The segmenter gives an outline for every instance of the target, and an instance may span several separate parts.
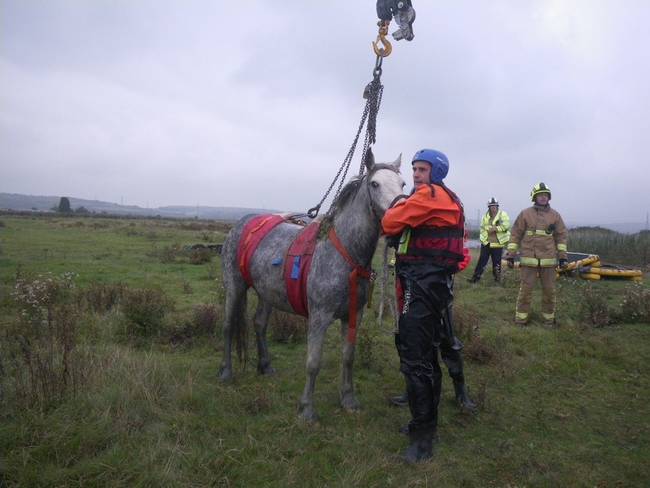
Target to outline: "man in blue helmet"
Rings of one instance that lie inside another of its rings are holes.
[[[456,353],[462,376],[462,344],[454,337],[451,310],[453,299],[453,274],[457,272],[464,259],[464,213],[461,201],[443,182],[448,172],[449,162],[443,153],[428,148],[417,152],[412,160],[414,189],[412,195],[397,200],[385,214],[382,220],[383,231],[388,236],[400,236],[396,256],[396,284],[400,312],[396,342],[400,360],[400,371],[404,374],[412,419],[408,426],[410,443],[404,455],[405,461],[413,463],[432,458],[432,442],[437,429],[437,411],[440,397],[442,373],[437,358],[438,350],[443,344]]]

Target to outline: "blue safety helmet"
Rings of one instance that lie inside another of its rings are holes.
[[[431,183],[441,183],[443,179],[447,176],[449,168],[449,161],[446,155],[439,151],[431,149],[422,149],[415,154],[412,160],[412,164],[418,161],[428,162],[431,166]]]

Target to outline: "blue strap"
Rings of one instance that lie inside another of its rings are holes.
[[[294,258],[293,265],[291,273],[291,279],[296,280],[298,280],[300,275],[300,265],[301,257],[299,256],[295,256]]]

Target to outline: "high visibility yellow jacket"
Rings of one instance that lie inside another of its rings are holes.
[[[522,211],[518,216],[512,228],[510,240],[507,247],[509,253],[520,252],[521,266],[532,266],[553,267],[557,266],[557,259],[567,259],[567,242],[568,232],[560,214],[549,206],[542,207],[534,205]]]
[[[483,245],[488,245],[493,248],[499,248],[504,246],[510,239],[510,220],[508,215],[505,211],[499,210],[493,219],[488,212],[484,216],[481,223],[479,239]]]

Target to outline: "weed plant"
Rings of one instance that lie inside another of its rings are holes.
[[[17,280],[13,293],[16,315],[5,330],[0,350],[4,365],[3,369],[8,378],[15,406],[23,408],[35,407],[40,410],[45,410],[60,403],[68,394],[75,395],[83,384],[87,370],[83,353],[79,349],[77,340],[81,311],[75,298],[74,274],[68,273],[60,276],[40,275],[33,279],[21,278]]]

